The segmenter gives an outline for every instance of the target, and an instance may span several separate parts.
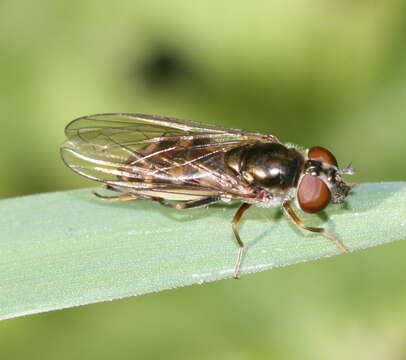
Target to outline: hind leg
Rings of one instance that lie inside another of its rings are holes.
[[[138,198],[136,195],[130,194],[106,184],[103,184],[103,187],[108,190],[115,191],[121,193],[121,195],[113,196],[105,196],[98,193],[92,190],[92,194],[98,198],[102,199],[103,200],[119,200],[124,201],[133,200]]]
[[[128,194],[124,194],[116,196],[107,196],[101,195],[96,192],[93,191],[92,194],[99,198],[103,200],[119,200],[124,201],[133,200],[138,198],[137,196]]]
[[[220,200],[220,197],[216,196],[208,196],[200,199],[183,202],[172,202],[168,201],[161,197],[147,195],[139,193],[133,194],[124,192],[123,190],[117,189],[109,185],[103,185],[106,189],[122,193],[121,195],[113,196],[107,196],[101,195],[96,192],[91,193],[102,200],[117,200],[126,201],[138,199],[142,199],[154,201],[159,203],[164,206],[184,210],[182,209],[187,209],[211,204]]]

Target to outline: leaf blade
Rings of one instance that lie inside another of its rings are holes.
[[[158,206],[148,201],[104,202],[92,197],[89,189],[37,195],[0,201],[0,319],[137,295],[230,277],[232,273],[237,252],[230,225],[236,206],[217,206],[183,212]],[[335,205],[328,208],[328,221],[322,217],[300,214],[306,224],[325,227],[337,235],[352,251],[396,240],[406,239],[406,183],[385,183],[381,184],[363,184],[354,189],[345,206]],[[275,209],[254,208],[246,214],[240,228],[240,233],[248,248],[242,269],[243,274],[335,255],[340,252],[329,241],[320,235],[304,232],[293,225]]]

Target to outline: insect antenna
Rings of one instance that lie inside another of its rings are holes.
[[[346,168],[338,169],[337,173],[341,175],[354,175],[356,170],[355,169],[351,167],[352,163],[351,161],[348,166]]]

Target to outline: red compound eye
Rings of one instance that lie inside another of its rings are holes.
[[[318,212],[322,210],[327,206],[330,201],[331,194],[329,189],[325,183],[316,176],[309,175],[304,175],[299,186],[297,194],[297,198],[301,209],[306,212],[310,213],[314,213]]]
[[[331,165],[338,166],[337,161],[333,154],[328,150],[322,147],[318,146],[309,149],[308,154],[308,159],[327,163]]]

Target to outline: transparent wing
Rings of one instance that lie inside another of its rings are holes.
[[[61,147],[62,156],[67,166],[82,176],[117,187],[125,188],[127,192],[155,191],[182,194],[199,194],[205,196],[227,192],[232,193],[244,192],[244,186],[224,166],[224,154],[233,148],[256,141],[267,142],[280,142],[274,136],[247,132],[236,129],[191,121],[150,115],[136,114],[113,113],[91,115],[79,118],[71,122],[65,129],[67,140]]]

